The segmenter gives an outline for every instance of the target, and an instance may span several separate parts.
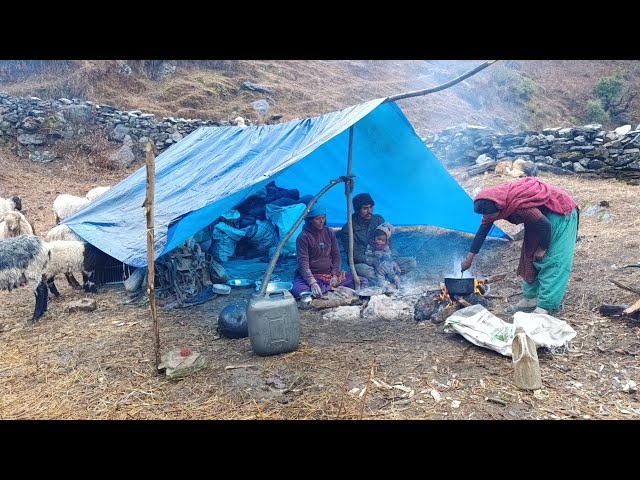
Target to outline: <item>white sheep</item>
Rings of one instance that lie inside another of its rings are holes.
[[[65,224],[62,224],[54,226],[46,235],[44,240],[48,242],[56,240],[69,240],[82,241],[82,239],[76,234]]]
[[[6,212],[11,211],[21,211],[22,205],[20,197],[16,196],[13,196],[9,198],[0,198],[0,215]]]
[[[28,283],[34,291],[35,297],[35,306],[32,323],[36,323],[47,309],[48,298],[44,272],[49,262],[50,256],[49,246],[41,239],[33,235],[23,235],[0,240],[0,290],[11,290]]]
[[[246,128],[247,126],[243,117],[239,116],[234,119],[234,122],[237,124],[235,125],[243,128]]]
[[[68,240],[81,242],[83,240],[77,235],[65,224],[59,224],[52,228],[47,234],[44,241],[50,242],[58,240]],[[74,289],[82,289],[82,287],[74,276],[72,272],[66,272],[64,273],[69,285]]]
[[[89,200],[93,200],[104,193],[112,187],[110,186],[104,186],[100,187],[96,187],[92,189],[87,192],[86,197]]]
[[[85,197],[80,197],[68,194],[59,194],[53,202],[53,208],[55,216],[55,221],[56,225],[65,218],[75,213],[88,204],[91,201]]]
[[[103,267],[108,257],[105,253],[88,243],[80,241],[68,240],[54,240],[47,243],[51,253],[49,261],[44,271],[46,277],[46,281],[50,291],[56,297],[60,295],[55,285],[54,281],[57,274],[64,273],[69,281],[67,274],[77,271],[81,271],[83,276],[83,284],[82,288],[87,292],[97,293],[97,287],[94,281],[94,273],[97,268]]]
[[[34,230],[32,226],[20,212],[15,210],[0,214],[0,239],[15,237],[25,234],[34,234]]]

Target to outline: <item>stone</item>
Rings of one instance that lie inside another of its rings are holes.
[[[84,299],[77,300],[70,302],[63,308],[66,313],[71,313],[81,311],[93,311],[97,309],[97,304],[95,300],[90,298],[82,298]]]

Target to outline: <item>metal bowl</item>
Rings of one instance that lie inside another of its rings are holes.
[[[218,294],[226,295],[230,294],[232,288],[228,285],[222,284],[213,284],[212,287],[213,291]]]
[[[302,309],[307,309],[311,308],[313,299],[312,298],[312,292],[310,291],[304,291],[306,292],[301,292],[299,300],[299,307]]]
[[[269,282],[267,285],[266,293],[279,292],[279,291],[290,290],[294,287],[292,282],[283,282],[279,281],[277,282]],[[261,288],[261,282],[259,285],[256,281],[256,291],[259,292]]]
[[[254,281],[249,279],[243,278],[234,278],[236,279],[231,279],[226,282],[226,284],[232,287],[249,287],[254,285],[255,283]]]

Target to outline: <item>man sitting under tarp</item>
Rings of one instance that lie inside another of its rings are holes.
[[[356,272],[360,276],[366,277],[369,281],[369,285],[375,285],[377,276],[375,266],[367,264],[366,254],[366,250],[369,240],[378,226],[385,222],[385,218],[378,214],[373,214],[374,201],[369,193],[361,193],[354,196],[352,200],[354,211],[352,215],[352,224],[354,241],[353,252],[353,256]],[[390,239],[389,245],[391,249],[393,259],[399,267],[401,276],[413,270],[416,266],[416,261],[415,257],[399,257],[394,249]],[[348,223],[345,223],[340,232],[341,239],[344,251],[348,253],[349,245],[349,232]]]

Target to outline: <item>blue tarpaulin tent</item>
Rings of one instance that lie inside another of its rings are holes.
[[[381,98],[320,116],[273,125],[262,125],[243,128],[235,126],[199,128],[156,157],[154,249],[156,258],[172,250],[232,207],[275,179],[279,187],[297,189],[303,194],[316,194],[332,180],[346,175],[349,150],[349,130],[353,125],[352,172],[355,177],[354,193],[369,192],[375,200],[375,209],[396,226],[430,225],[474,234],[480,223],[480,215],[474,213],[472,199],[428,149],[396,103]],[[146,167],[142,167],[63,222],[85,240],[122,262],[137,267],[147,265],[147,229],[143,206],[146,194]],[[348,220],[343,186],[335,186],[319,199],[326,206],[328,226],[340,226]],[[494,227],[489,236],[508,238],[499,228]]]

